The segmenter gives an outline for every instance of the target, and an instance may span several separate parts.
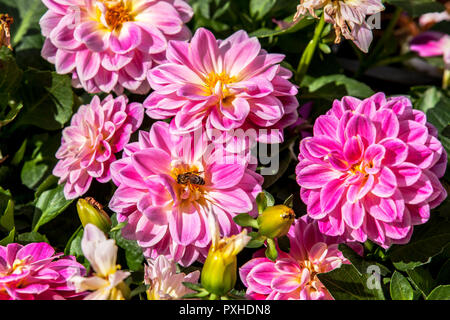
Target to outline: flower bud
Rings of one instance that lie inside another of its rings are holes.
[[[294,211],[290,208],[284,205],[275,205],[277,206],[267,207],[261,215],[257,219],[259,226],[259,232],[260,234],[269,238],[276,238],[281,237],[287,234],[291,226],[295,219]]]
[[[77,211],[83,227],[90,223],[94,225],[104,232],[106,233],[110,230],[111,226],[111,222],[110,218],[104,210],[103,210],[101,205],[91,197],[88,197],[84,199],[79,199],[77,203]]]
[[[226,295],[235,286],[237,277],[237,255],[247,244],[251,239],[251,237],[247,236],[247,230],[244,229],[240,234],[232,236],[228,238],[219,239],[218,234],[212,236],[212,243],[207,257],[201,273],[201,283],[203,287],[211,293],[220,296]]]
[[[210,250],[202,270],[201,277],[201,285],[209,292],[220,296],[224,295],[234,288],[237,278],[237,260],[236,256],[225,257],[221,251],[214,251]]]

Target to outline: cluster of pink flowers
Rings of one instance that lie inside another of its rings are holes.
[[[116,160],[115,154],[121,151],[130,138],[131,134],[139,128],[143,120],[144,112],[141,104],[135,103],[128,103],[128,98],[121,96],[115,99],[110,95],[102,101],[96,95],[88,105],[82,105],[72,118],[70,126],[63,130],[61,145],[55,156],[60,160],[52,171],[54,175],[60,178],[58,183],[65,183],[64,192],[66,198],[73,199],[83,195],[90,187],[93,178],[100,182],[106,182],[110,180],[110,164]]]
[[[5,247],[0,245],[0,300],[50,300],[81,299],[85,293],[76,293],[75,288],[70,284],[69,280],[72,276],[77,275],[83,276],[86,272],[84,267],[76,261],[74,257],[70,256],[62,257],[62,253],[56,254],[54,249],[48,243],[31,243],[25,246],[15,243],[11,243]]]
[[[246,293],[249,298],[257,300],[329,300],[334,299],[318,278],[317,274],[328,272],[340,267],[342,263],[350,264],[338,248],[338,244],[345,242],[337,237],[329,237],[321,234],[316,222],[304,215],[292,225],[287,236],[290,242],[290,253],[281,252],[275,263],[264,256],[264,250],[256,251],[254,258],[240,268],[240,277],[247,289]],[[363,253],[362,246],[350,244],[359,255]]]
[[[57,72],[63,74],[72,73],[73,85],[91,93],[115,91],[118,95],[122,93],[124,88],[136,93],[145,94],[149,92],[150,87],[146,79],[148,70],[158,64],[164,61],[168,40],[187,40],[190,36],[190,31],[185,25],[191,18],[193,14],[192,8],[184,0],[42,0],[49,10],[41,19],[40,24],[42,33],[46,39],[41,55],[50,62],[55,64]]]
[[[46,39],[42,56],[54,64],[58,73],[72,74],[73,85],[90,93],[111,92],[122,94],[125,89],[137,94],[146,94],[153,89],[143,104],[129,102],[126,96],[100,98],[96,95],[89,104],[81,106],[62,135],[61,146],[55,156],[60,160],[52,172],[64,186],[65,198],[74,199],[86,193],[94,179],[102,183],[112,180],[117,187],[108,205],[120,222],[128,222],[121,232],[125,238],[137,241],[149,263],[146,280],[154,286],[147,294],[154,298],[176,298],[190,291],[180,285],[183,280],[198,279],[198,272],[188,276],[176,273],[175,263],[187,266],[205,259],[213,236],[207,219],[213,211],[222,237],[237,235],[242,229],[232,219],[243,212],[257,217],[256,197],[262,191],[263,177],[256,172],[256,166],[250,153],[238,153],[227,144],[251,145],[239,140],[238,131],[252,131],[255,141],[263,143],[283,143],[285,129],[302,136],[296,174],[302,200],[307,206],[307,215],[295,221],[289,232],[290,253],[280,251],[276,262],[264,257],[262,250],[240,269],[240,277],[247,288],[247,295],[254,299],[333,299],[316,275],[331,271],[348,262],[338,249],[338,243],[373,241],[383,247],[408,242],[415,226],[429,220],[430,210],[440,204],[447,195],[439,180],[444,174],[447,163],[446,152],[437,138],[438,132],[427,120],[424,113],[413,109],[410,100],[405,97],[386,98],[382,92],[364,100],[348,97],[335,101],[331,109],[315,121],[312,135],[307,131],[311,102],[298,109],[297,88],[290,80],[293,73],[280,65],[285,56],[266,52],[256,38],[241,30],[221,41],[202,27],[192,36],[185,24],[192,18],[192,9],[185,0],[42,0],[49,10],[41,19],[42,32]],[[0,246],[0,299],[78,298],[80,294],[66,281],[73,276],[77,291],[91,290],[90,298],[125,297],[116,288],[130,273],[116,270],[117,246],[100,231],[88,227],[83,242],[85,255],[97,269],[109,269],[103,273],[84,279],[85,269],[70,257],[55,260],[54,249],[45,244]],[[304,1],[300,2],[296,18],[323,8],[326,22],[334,24],[338,42],[341,35],[354,41],[361,50],[367,51],[373,36],[364,18],[385,9],[379,0],[337,1]],[[448,36],[430,32],[414,40],[411,48],[424,56],[443,55],[446,62],[450,57]],[[130,142],[131,135],[141,127],[145,113],[153,119],[170,119],[153,123],[150,129],[139,131],[138,141]],[[108,266],[92,255],[106,248],[101,243],[109,244]]]
[[[310,217],[318,220],[318,225],[322,233],[332,236],[344,236],[349,239],[363,242],[369,239],[387,248],[394,243],[402,244],[409,241],[414,225],[425,223],[429,218],[430,210],[440,204],[448,195],[438,179],[444,175],[447,161],[446,153],[437,137],[437,129],[427,122],[424,112],[412,109],[411,101],[405,97],[395,97],[387,99],[384,94],[379,93],[362,101],[351,97],[345,97],[340,101],[336,100],[331,110],[317,119],[314,126],[314,136],[302,140],[300,146],[299,163],[296,170],[298,183],[301,187],[301,198],[307,205],[307,212]]]

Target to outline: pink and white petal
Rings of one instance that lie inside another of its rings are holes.
[[[129,52],[134,49],[141,44],[142,39],[142,35],[141,28],[132,22],[124,22],[119,32],[115,32],[110,34],[109,41],[109,47],[114,53],[119,54],[125,54]]]
[[[355,229],[359,229],[362,225],[364,221],[365,215],[365,211],[363,205],[358,201],[354,203],[347,202],[346,201],[342,207],[342,212],[343,218],[345,222],[350,228]]]

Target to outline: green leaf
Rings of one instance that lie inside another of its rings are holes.
[[[11,231],[14,227],[14,203],[13,199],[9,199],[8,202],[6,209],[0,218],[0,226],[4,228],[7,232]]]
[[[82,256],[83,254],[81,248],[81,241],[84,231],[84,230],[81,224],[72,235],[68,241],[67,240],[66,246],[64,250],[64,254],[67,255],[73,255],[76,257]]]
[[[277,260],[278,254],[276,246],[276,245],[273,239],[267,239],[267,247],[265,251],[265,254],[267,258],[273,261]]]
[[[128,268],[132,271],[137,271],[143,268],[144,257],[142,252],[142,248],[138,245],[136,241],[128,240],[122,237],[121,230],[117,230],[109,233],[110,237],[115,240],[117,245],[121,248],[125,250],[125,255]]]
[[[42,179],[46,173],[49,168],[48,165],[42,162],[43,158],[40,153],[36,158],[25,162],[21,172],[21,180],[24,185],[31,189],[33,189]]]
[[[364,83],[358,81],[340,74],[330,75],[320,77],[316,79],[312,79],[309,77],[305,77],[304,81],[302,82],[302,86],[307,86],[310,92],[315,92],[327,85],[332,84],[339,86],[344,86],[348,95],[360,98],[366,98],[374,94],[374,91]]]
[[[319,48],[322,52],[326,54],[330,54],[331,53],[331,49],[327,44],[323,43],[319,43]]]
[[[188,282],[182,282],[183,285],[188,288],[194,291],[195,291],[199,292],[204,290],[204,289],[200,284]]]
[[[421,88],[412,88],[413,93],[418,93],[419,98],[414,105],[418,109],[426,113],[427,119],[430,122],[435,126],[439,133],[439,139],[448,153],[450,153],[450,137],[447,132],[450,121],[450,98],[441,90],[435,87],[424,87],[426,90],[422,93],[417,91]]]
[[[396,271],[394,271],[394,273],[391,279],[390,286],[390,290],[391,298],[394,300],[413,300],[414,292],[409,282],[406,277],[405,277],[400,273]]]
[[[450,222],[435,216],[433,220],[431,220],[426,224],[415,228],[415,231],[409,243],[402,245],[394,245],[389,249],[387,253],[394,265],[398,270],[405,271],[430,262],[432,257],[440,253],[446,245],[448,245],[450,241]]]
[[[74,200],[66,200],[63,190],[63,185],[59,185],[52,189],[43,192],[39,197],[36,202],[36,207],[33,219],[33,231],[37,231],[43,225],[49,222],[55,218],[65,210]]]
[[[412,282],[418,290],[420,290],[424,296],[427,296],[431,291],[435,285],[435,282],[430,273],[428,269],[424,268],[422,265],[411,270],[406,271]]]
[[[336,300],[384,300],[384,296],[380,283],[380,287],[369,288],[369,286],[372,275],[365,274],[361,275],[353,265],[344,264],[339,268],[335,269],[327,273],[322,273],[317,275],[322,283]]]
[[[360,275],[367,274],[371,275],[373,271],[378,271],[381,276],[385,276],[390,273],[390,270],[385,266],[374,261],[370,261],[363,258],[350,247],[348,245],[341,243],[343,244],[339,244],[339,250],[343,253],[344,257],[348,259],[356,269]]]
[[[400,7],[407,11],[412,17],[417,17],[425,13],[432,12],[441,12],[445,10],[445,7],[441,4],[433,0],[387,0],[385,1],[391,4]]]
[[[55,130],[63,128],[65,123],[69,121],[73,112],[74,100],[70,77],[67,75],[60,75],[54,72],[45,71],[41,71],[34,69],[28,69],[24,75],[24,80],[25,84],[22,90],[21,94],[23,98],[24,108],[19,120],[21,125],[33,125],[48,130]]]
[[[275,36],[279,36],[296,32],[309,26],[313,24],[315,20],[313,17],[306,17],[301,20],[295,24],[285,29],[274,29],[276,30],[266,28],[262,28],[255,31],[249,34],[252,37],[265,38]],[[291,16],[284,20],[288,23],[292,21],[293,17],[294,16]]]
[[[9,232],[14,228],[14,203],[13,199],[9,190],[4,190],[1,186],[0,188],[0,227],[6,231]]]
[[[0,128],[11,122],[16,118],[23,106],[16,98],[15,95],[20,85],[23,72],[18,66],[12,53],[9,49],[4,46],[0,48]]]
[[[19,68],[16,62],[12,52],[6,47],[2,46],[0,49],[0,93],[12,93],[17,91],[19,85],[22,78],[23,71]]]
[[[14,242],[15,230],[15,228],[13,228],[7,236],[1,240],[0,239],[0,244],[1,246],[5,246],[9,244]]]
[[[12,165],[19,165],[20,163],[23,159],[26,149],[27,143],[27,139],[24,140],[24,141],[17,152],[15,154],[11,162]]]
[[[249,7],[250,5],[250,14],[255,20],[259,20],[263,18],[274,6],[275,5],[277,0],[250,0]]]
[[[273,196],[268,192],[264,190],[263,191],[259,193],[256,199],[256,201],[258,208],[258,213],[261,214],[267,207],[272,206],[275,204],[275,201]]]
[[[246,246],[248,248],[259,248],[264,245],[266,238],[267,237],[262,236],[257,232],[250,232],[248,235],[252,238]]]
[[[23,41],[27,38],[40,33],[36,32],[40,30],[39,25],[39,21],[43,14],[46,12],[47,8],[43,4],[41,0],[2,0],[3,3],[12,8],[17,10],[6,10],[6,12],[13,16],[14,20],[11,31],[12,35],[12,44],[15,48],[19,43]]]
[[[427,300],[450,300],[450,285],[442,285],[437,287],[427,296]]]
[[[23,233],[18,235],[17,238],[17,242],[18,242],[25,245],[30,243],[37,242],[45,242],[49,243],[49,242],[46,236],[34,231],[33,232]]]
[[[57,177],[53,175],[49,175],[39,186],[36,190],[35,195],[35,199],[36,199],[45,191],[51,188],[52,187],[57,185],[58,179]]]
[[[125,225],[126,227],[127,222],[122,222],[118,224],[109,231],[111,232],[121,230]]]
[[[257,220],[253,218],[253,217],[246,213],[242,213],[233,217],[233,221],[237,224],[243,227],[250,227],[257,228],[259,227],[258,224]]]
[[[293,194],[291,194],[284,202],[283,204],[288,207],[291,208],[293,208]]]
[[[450,259],[447,259],[447,260],[442,266],[437,276],[436,283],[445,285],[446,284],[450,284]]]

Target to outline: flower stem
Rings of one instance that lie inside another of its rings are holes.
[[[297,73],[296,78],[298,83],[301,84],[306,74],[318,44],[325,25],[324,15],[322,15],[317,25],[316,25],[313,38],[311,39],[302,55],[297,68]]]

